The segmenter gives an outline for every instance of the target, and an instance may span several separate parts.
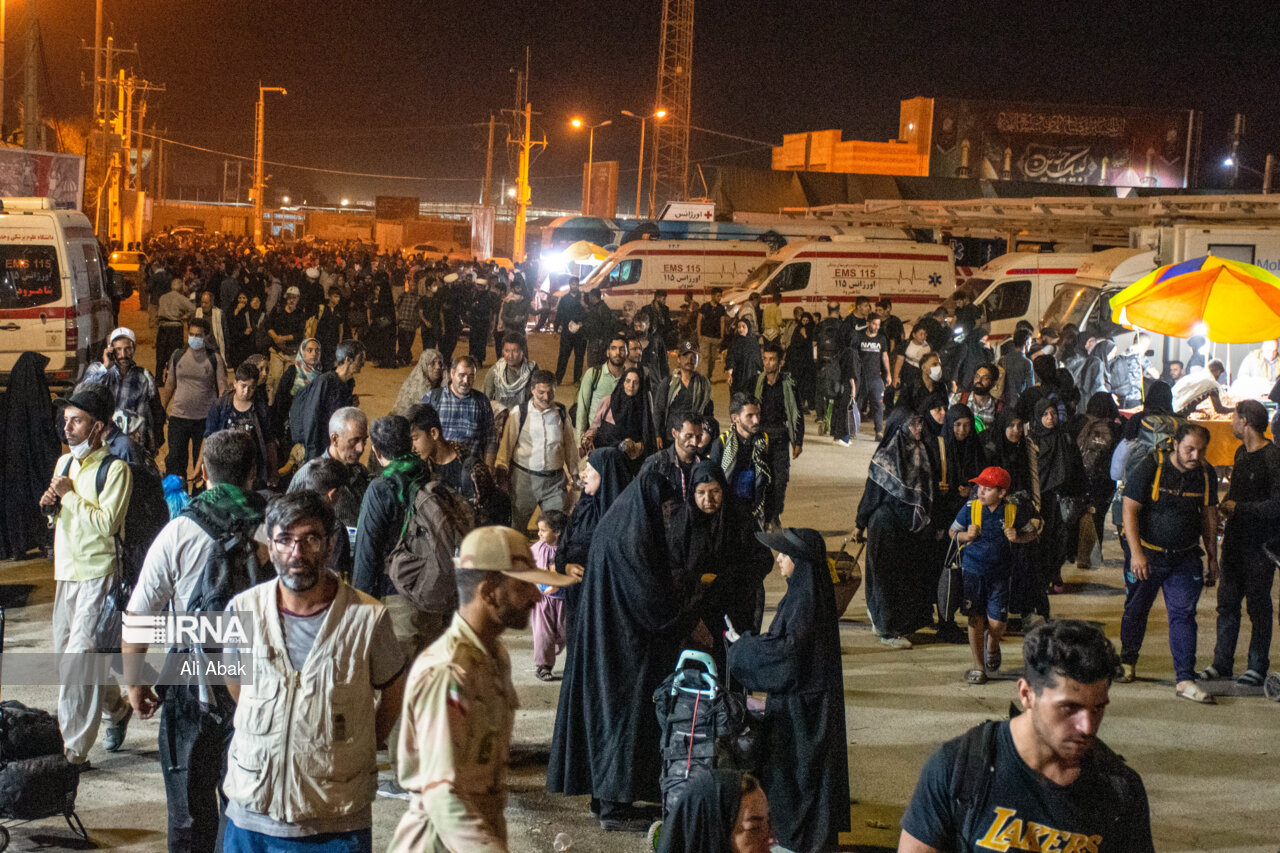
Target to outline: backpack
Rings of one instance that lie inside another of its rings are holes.
[[[468,503],[445,484],[430,480],[413,492],[399,539],[388,557],[387,574],[396,590],[417,610],[429,612],[449,612],[457,602],[453,558],[463,538],[474,526],[474,515]]]
[[[258,559],[257,543],[254,538],[258,522],[226,522],[213,516],[199,499],[182,508],[181,514],[196,523],[213,541],[213,547],[185,609],[193,612],[226,610],[232,597],[267,579],[268,571],[264,571]]]
[[[529,406],[529,402],[527,400],[518,405],[519,420],[516,435],[517,440],[521,433],[526,420]],[[556,402],[554,404],[560,416],[563,421],[572,416],[567,413],[563,404]]]
[[[838,396],[841,390],[841,367],[839,358],[833,357],[822,367],[819,376],[819,390],[823,397],[833,399]]]
[[[1107,479],[1113,441],[1111,426],[1105,421],[1099,419],[1088,422],[1077,437],[1077,444],[1081,454],[1084,468],[1088,476],[1094,479]]]
[[[955,613],[961,609],[963,601],[963,572],[960,555],[964,547],[952,539],[949,547],[945,564],[938,583],[936,603],[940,620],[944,624],[952,621]],[[1014,526],[1017,512],[1017,505],[1006,500],[1003,509],[1003,527],[1010,528]],[[969,501],[971,511],[970,522],[981,530],[982,522],[982,504],[976,499]]]
[[[949,785],[952,823],[956,834],[953,850],[969,850],[977,836],[977,821],[984,816],[975,806],[985,801],[995,772],[999,721],[988,720],[962,735],[950,774]],[[1132,774],[1128,773],[1124,759],[1099,740],[1095,740],[1093,760],[1094,768],[1113,796],[1111,801],[1114,805],[1112,821],[1117,825],[1129,819],[1134,812],[1135,801],[1139,798],[1140,790],[1134,786]]]
[[[137,462],[129,462],[108,452],[95,473],[95,494],[100,494],[105,487],[110,468],[117,461],[127,466],[132,476],[132,485],[129,503],[120,531],[115,536],[121,560],[121,567],[126,585],[131,588],[136,583],[148,550],[160,531],[169,520],[169,511],[162,484],[162,476],[152,458],[144,452],[134,453]],[[72,459],[68,459],[61,476],[68,476]]]
[[[1124,472],[1124,482],[1128,481],[1141,463],[1153,454],[1159,453],[1167,456],[1175,447],[1174,437],[1179,427],[1185,423],[1186,419],[1170,415],[1148,414],[1142,417],[1136,441],[1125,463]]]
[[[66,813],[69,825],[73,818],[78,822],[74,809],[80,769],[71,766],[63,754],[64,742],[56,719],[46,711],[28,707],[19,702],[10,700],[0,703],[0,819],[29,820]]]
[[[592,372],[592,378],[588,393],[586,397],[587,405],[589,406],[601,376],[603,369],[602,365],[588,370],[588,372]],[[568,410],[568,416],[576,427],[578,405],[576,401]],[[588,421],[593,413],[588,412]],[[521,424],[523,426],[523,417]]]

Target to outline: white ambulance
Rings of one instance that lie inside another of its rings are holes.
[[[796,305],[824,317],[827,302],[841,303],[841,314],[846,314],[857,297],[864,296],[877,300],[887,296],[893,300],[895,314],[908,323],[941,305],[957,289],[953,250],[948,246],[903,239],[868,238],[862,234],[832,236],[829,240],[808,241],[784,247],[754,272],[740,288],[726,295],[724,301],[732,313],[749,298],[750,292],[781,293],[784,318],[788,319]]]
[[[620,310],[629,301],[638,308],[650,302],[656,290],[665,290],[672,298],[669,304],[677,305],[686,292],[703,302],[714,287],[728,289],[739,286],[769,255],[769,247],[765,242],[738,240],[691,240],[675,241],[641,240],[624,244],[598,267],[581,285],[583,292],[599,290],[605,303],[614,310]]]
[[[1053,298],[1041,318],[1039,326],[1052,328],[1060,332],[1065,325],[1072,324],[1078,329],[1097,331],[1112,339],[1121,350],[1132,343],[1133,331],[1112,321],[1110,297],[1156,269],[1157,264],[1153,250],[1115,248],[1086,255],[1079,262],[1075,276],[1058,284]]]
[[[1012,336],[1018,322],[1024,320],[1035,326],[1053,299],[1057,285],[1074,276],[1080,263],[1087,255],[1083,253],[1040,253],[1014,252],[998,257],[981,268],[965,287],[978,295],[973,302],[984,311],[984,321],[990,329],[990,340],[998,343]]]
[[[10,371],[23,352],[35,351],[49,358],[45,377],[51,386],[70,386],[80,378],[90,359],[100,358],[113,322],[112,307],[94,231],[87,217],[79,211],[59,210],[50,198],[4,198],[0,200],[0,384],[7,385]]]

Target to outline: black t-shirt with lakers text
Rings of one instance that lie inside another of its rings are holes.
[[[1107,772],[1123,774],[1124,802],[1117,794],[1116,785],[1102,773],[1093,755],[1085,759],[1077,781],[1062,787],[1034,772],[1017,753],[1007,721],[998,724],[995,740],[994,772],[987,786],[976,786],[971,808],[977,812],[969,837],[958,851],[955,847],[957,827],[964,824],[965,814],[956,814],[955,791],[952,777],[963,738],[952,739],[933,754],[923,769],[915,791],[901,823],[902,829],[921,842],[939,850],[972,853],[987,851],[1039,851],[1043,853],[1153,853],[1148,800],[1138,774],[1117,760]]]

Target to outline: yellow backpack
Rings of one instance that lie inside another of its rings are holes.
[[[979,500],[975,499],[970,501],[971,515],[971,524],[974,525],[981,531],[982,523],[982,505]],[[1004,527],[1009,528],[1014,527],[1017,507],[1013,503],[1005,502],[1003,510]]]

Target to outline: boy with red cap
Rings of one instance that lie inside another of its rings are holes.
[[[1004,501],[1011,484],[1010,474],[1001,467],[986,467],[972,482],[977,486],[976,495],[960,509],[948,532],[959,545],[963,580],[963,609],[968,618],[968,636],[975,666],[966,672],[966,680],[971,684],[986,684],[988,671],[999,671],[1001,663],[1000,641],[1006,628],[1010,582],[1013,559],[1012,543],[1031,542],[1037,534],[1030,510]]]

